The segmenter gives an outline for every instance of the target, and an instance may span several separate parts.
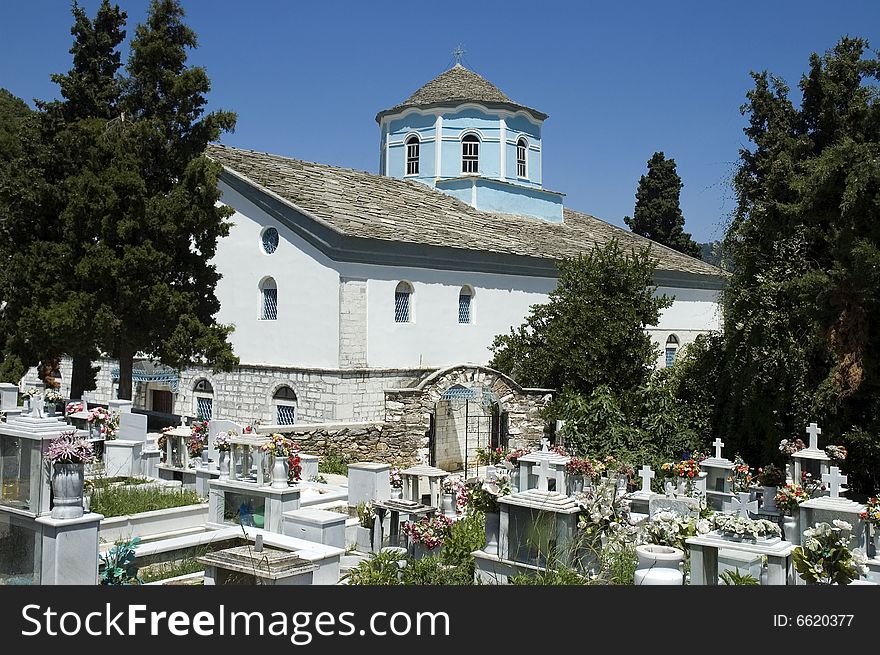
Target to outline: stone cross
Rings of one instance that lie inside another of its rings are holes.
[[[715,451],[715,458],[720,459],[721,457],[721,448],[725,445],[720,438],[716,438],[713,444]]]
[[[739,502],[738,514],[742,517],[749,518],[749,512],[757,514],[758,510],[758,501],[756,500],[749,502],[749,492],[740,492],[737,494]]]
[[[818,435],[822,433],[821,429],[817,425],[814,421],[807,426],[806,431],[809,436],[809,448],[814,450],[818,448]]]
[[[830,466],[830,473],[822,474],[822,483],[829,483],[830,495],[831,498],[839,498],[842,485],[846,483],[848,479],[848,476],[840,474],[838,466]]]
[[[541,439],[541,452],[548,452],[550,443],[549,438],[545,437]]]
[[[549,487],[548,482],[550,477],[549,462],[547,459],[542,459],[535,474],[538,479],[538,485],[537,489],[540,491],[548,491]]]
[[[652,470],[649,465],[643,465],[638,475],[642,480],[642,487],[641,491],[649,493],[651,492],[651,480],[657,475]]]

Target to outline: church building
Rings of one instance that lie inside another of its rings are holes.
[[[135,365],[135,408],[159,413],[277,424],[367,422],[387,420],[388,390],[417,388],[451,370],[470,370],[459,383],[492,374],[486,369],[494,337],[522,324],[532,305],[545,302],[556,285],[556,262],[617,238],[625,249],[651,247],[659,264],[654,278],[659,291],[676,299],[649,331],[661,354],[658,367],[672,364],[676,350],[706,331],[719,329],[718,295],[724,284],[720,269],[565,206],[564,193],[543,187],[543,129],[546,113],[514,101],[478,74],[457,63],[401,102],[376,114],[379,131],[378,174],[297,160],[285,156],[216,145],[207,154],[222,166],[221,201],[235,210],[229,235],[219,242],[215,261],[222,276],[216,291],[221,306],[218,321],[235,326],[231,339],[242,366],[222,375],[197,367],[175,373],[146,362]],[[103,403],[115,395],[117,367],[104,360],[93,400]],[[473,385],[455,383],[454,393],[474,395]]]

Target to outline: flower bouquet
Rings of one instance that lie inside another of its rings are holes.
[[[83,411],[83,403],[78,401],[67,403],[65,410],[65,415],[69,416],[73,414],[78,413]]]
[[[112,419],[110,412],[105,408],[98,406],[90,411],[87,420],[90,425],[102,426],[108,423]]]
[[[392,467],[389,472],[390,482],[391,488],[396,489],[402,489],[403,485],[403,481],[400,469],[396,467]]]
[[[806,444],[799,438],[797,438],[792,440],[782,439],[779,444],[779,451],[790,456],[806,448]]]
[[[738,540],[747,539],[751,540],[768,539],[781,536],[781,529],[776,523],[763,519],[754,519],[737,515],[718,513],[713,518],[714,527],[721,536]]]
[[[190,458],[197,458],[201,457],[203,451],[206,447],[207,443],[207,439],[206,435],[195,433],[187,438],[187,447]]]
[[[860,515],[861,520],[870,525],[876,532],[880,527],[880,498],[871,496],[865,504],[866,509],[861,512]]]
[[[848,546],[852,527],[848,522],[835,520],[830,524],[822,522],[804,531],[803,535],[805,540],[803,545],[796,547],[792,553],[793,565],[801,578],[810,583],[819,584],[834,584],[847,585],[869,571],[865,564],[867,557],[860,551],[851,551]]]
[[[500,463],[505,459],[506,450],[500,446],[495,448],[476,448],[477,465],[496,465]]]
[[[708,534],[712,529],[712,523],[707,519],[684,516],[675,512],[667,510],[663,510],[656,513],[647,523],[645,527],[646,537],[648,543],[678,548],[687,553],[688,549],[685,539],[695,536]]]
[[[420,544],[430,551],[442,546],[446,538],[450,536],[453,520],[441,514],[430,517],[424,517],[418,521],[407,521],[403,523],[402,528],[404,533],[412,544]]]
[[[117,433],[120,425],[121,415],[118,413],[112,413],[108,421],[100,426],[100,434],[107,440],[115,440],[117,437]]]
[[[45,403],[56,405],[60,404],[64,402],[64,398],[60,391],[54,388],[48,388],[44,393],[43,399]]]
[[[63,432],[55,439],[51,441],[46,453],[46,459],[54,464],[64,462],[78,464],[90,464],[94,461],[95,457],[92,445],[88,440],[76,436],[76,432],[72,430]]]
[[[298,482],[301,480],[302,469],[301,460],[298,449],[294,446],[291,451],[288,457],[288,483],[291,484]]]
[[[216,435],[214,439],[214,443],[215,449],[219,452],[229,452],[231,449],[230,439],[233,435],[228,432],[221,432]]]
[[[519,466],[519,459],[530,452],[523,449],[516,449],[508,452],[507,453],[504,458],[504,462],[508,469],[512,469]]]
[[[572,457],[565,465],[565,472],[571,476],[582,476],[586,479],[589,478],[591,479],[597,476],[597,474],[592,462],[588,458]]]
[[[811,494],[802,486],[796,483],[792,483],[778,488],[775,500],[777,507],[786,514],[793,516],[801,503],[811,498]]]
[[[836,462],[840,462],[844,461],[847,457],[847,451],[845,447],[840,445],[828,445],[825,449],[826,454],[833,460]]]
[[[291,442],[281,434],[277,433],[273,433],[269,437],[268,441],[260,446],[261,451],[277,458],[284,458],[288,457],[291,451]]]
[[[785,485],[786,481],[785,472],[773,464],[770,464],[765,467],[758,469],[756,479],[758,485],[766,487],[779,487]]]
[[[753,477],[750,468],[741,455],[737,454],[734,460],[734,466],[727,480],[731,483],[731,488],[734,493],[747,490],[753,481]]]
[[[476,480],[468,485],[468,496],[467,500],[469,508],[486,513],[499,512],[498,498],[511,493],[511,489],[509,477],[505,476],[496,476],[495,480]]]

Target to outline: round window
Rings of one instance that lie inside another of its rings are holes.
[[[274,253],[278,246],[279,242],[279,235],[277,230],[273,227],[267,227],[262,234],[262,244],[264,251],[268,254]]]

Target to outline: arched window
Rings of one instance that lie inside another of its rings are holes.
[[[278,246],[279,242],[279,234],[276,228],[272,227],[267,227],[262,233],[262,238],[261,236],[263,250],[266,254],[270,254],[274,253]]]
[[[261,291],[261,320],[277,320],[278,306],[277,287],[273,278],[269,277],[264,279],[261,283],[260,287]]]
[[[276,409],[277,423],[280,425],[290,425],[296,422],[297,395],[290,386],[285,385],[278,388],[273,395],[273,403]]]
[[[406,175],[419,175],[419,160],[420,144],[418,136],[413,135],[406,140]]]
[[[480,142],[478,137],[473,134],[468,134],[462,138],[462,173],[475,174],[479,172],[479,156]]]
[[[472,322],[472,309],[473,289],[466,285],[461,288],[459,295],[458,308],[458,324],[468,324]]]
[[[676,335],[673,334],[668,337],[666,344],[665,353],[666,367],[670,367],[674,362],[678,347],[679,347],[679,341]]]
[[[527,178],[527,154],[528,146],[526,141],[524,138],[520,138],[517,143],[516,153],[517,165],[517,176],[521,178]]]
[[[408,282],[402,281],[397,286],[395,292],[395,305],[394,320],[398,323],[407,323],[411,321],[411,299],[413,292],[412,286]]]
[[[194,413],[199,420],[210,421],[212,417],[213,409],[213,387],[207,379],[203,378],[196,382],[193,388],[194,406]]]

